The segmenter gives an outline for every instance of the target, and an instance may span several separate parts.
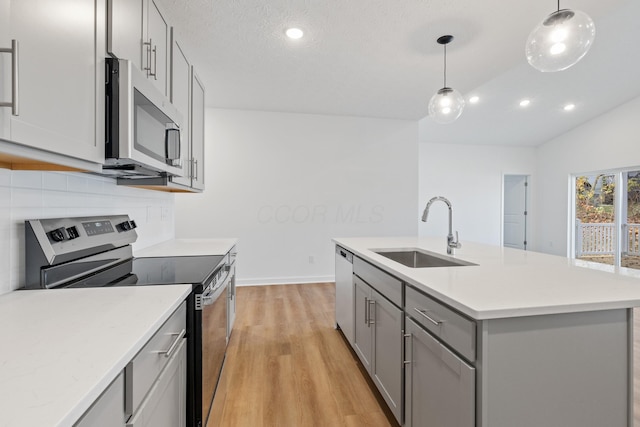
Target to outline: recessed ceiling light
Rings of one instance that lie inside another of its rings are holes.
[[[562,108],[566,111],[573,111],[571,110],[575,109],[575,104],[570,103],[568,104],[567,104]]]
[[[478,102],[479,100],[479,96],[473,96],[469,98],[469,102],[472,104],[474,104]]]
[[[526,107],[531,104],[529,103],[532,102],[528,99],[524,99],[520,101],[519,105],[522,107]]]
[[[294,39],[299,39],[303,37],[304,33],[301,29],[297,28],[288,28],[285,33],[289,38]]]

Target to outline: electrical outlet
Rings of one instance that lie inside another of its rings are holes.
[[[309,258],[309,264],[314,264],[315,261],[314,256],[310,255]]]

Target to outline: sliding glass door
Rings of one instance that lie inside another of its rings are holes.
[[[612,265],[640,269],[640,169],[631,171],[604,171],[600,173],[578,175],[574,176],[574,217],[573,244],[575,258]]]

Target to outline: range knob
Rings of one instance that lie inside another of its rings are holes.
[[[53,230],[48,233],[51,239],[56,242],[60,242],[68,239],[68,234],[65,228],[63,227],[62,227],[57,229]]]
[[[132,220],[130,221],[125,221],[116,225],[116,228],[120,231],[128,231],[133,229],[137,227],[136,222]]]

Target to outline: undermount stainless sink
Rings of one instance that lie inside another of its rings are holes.
[[[386,249],[384,250],[372,250],[376,253],[408,267],[415,268],[457,267],[460,266],[471,266],[478,265],[463,260],[452,258],[422,250],[414,249]]]

